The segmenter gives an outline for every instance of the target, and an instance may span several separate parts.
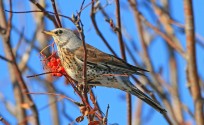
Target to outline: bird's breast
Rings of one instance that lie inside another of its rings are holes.
[[[62,50],[57,50],[59,51],[58,54],[60,58],[62,66],[63,66],[67,74],[73,79],[77,81],[79,81],[82,77],[82,66],[80,64],[79,65],[75,59],[73,54],[66,49],[60,49]]]

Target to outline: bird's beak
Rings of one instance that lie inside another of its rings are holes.
[[[56,36],[56,34],[51,31],[41,31],[44,33],[51,36]]]

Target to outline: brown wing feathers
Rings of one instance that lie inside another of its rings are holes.
[[[123,60],[114,56],[107,54],[95,48],[90,45],[86,44],[87,54],[87,62],[89,62],[93,63],[97,65],[106,65],[110,67],[112,68],[110,69],[117,71],[127,74],[134,74],[134,73],[138,74],[142,74],[141,71],[143,72],[143,71],[147,72],[147,70],[137,67],[131,65],[127,63]],[[74,55],[79,59],[83,61],[84,57],[84,50],[83,46],[74,51]]]

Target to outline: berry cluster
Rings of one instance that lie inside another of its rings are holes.
[[[52,75],[55,76],[60,77],[65,74],[66,74],[65,70],[64,70],[63,66],[62,66],[59,58],[55,56],[52,56],[48,61],[46,64],[47,67],[52,73],[53,71]]]

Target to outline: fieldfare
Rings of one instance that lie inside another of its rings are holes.
[[[142,72],[148,71],[147,70],[137,67],[133,66],[129,64],[123,60],[114,56],[103,52],[88,44],[86,44],[87,56],[87,83],[88,85],[99,86],[103,86],[107,87],[116,88],[134,95],[136,96],[154,108],[161,113],[166,113],[166,110],[160,106],[157,102],[152,99],[145,94],[135,86],[131,83],[128,76],[134,74],[142,75]],[[84,62],[84,49],[82,40],[72,31],[68,29],[62,28],[58,28],[51,31],[44,31],[44,34],[45,33],[52,36],[57,46],[58,54],[60,58],[62,66],[63,66],[66,72],[71,78],[75,80],[79,83],[83,83],[83,71],[82,73]]]

